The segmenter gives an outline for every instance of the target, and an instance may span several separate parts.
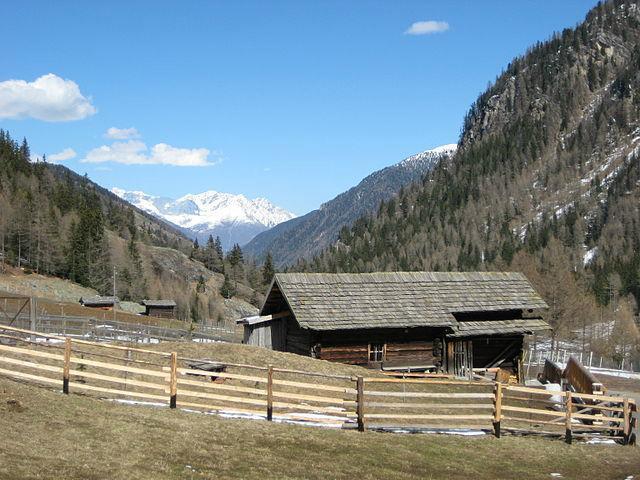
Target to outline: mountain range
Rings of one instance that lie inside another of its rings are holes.
[[[112,188],[113,193],[142,210],[175,226],[189,237],[203,243],[207,241],[209,235],[220,237],[224,249],[229,250],[235,243],[243,245],[259,233],[287,220],[293,219],[295,215],[275,205],[263,198],[249,199],[242,195],[210,191],[197,194],[189,194],[177,199],[150,195],[141,191],[128,191],[118,188]]]
[[[260,260],[269,252],[272,256],[275,264],[280,267],[292,264],[301,259],[310,258],[336,241],[342,228],[351,226],[358,218],[375,213],[381,202],[394,196],[403,188],[419,180],[441,160],[450,157],[456,150],[457,144],[448,144],[410,156],[398,163],[372,173],[355,186],[322,205],[319,209],[310,212],[305,215],[289,220],[259,234],[244,247],[245,253]]]

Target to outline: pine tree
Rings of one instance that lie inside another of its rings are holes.
[[[268,286],[271,282],[275,274],[275,271],[273,265],[273,261],[272,256],[270,252],[268,252],[265,259],[262,269],[262,282],[264,286]]]
[[[236,242],[227,256],[227,260],[231,267],[234,283],[234,287],[237,291],[238,282],[244,272],[243,267],[244,262],[243,253],[241,247]]]
[[[223,298],[228,299],[232,298],[236,293],[236,289],[233,283],[226,272],[224,275],[224,281],[220,289],[220,293]]]
[[[201,275],[199,275],[198,280],[196,287],[196,292],[199,293],[205,293],[206,291],[206,283],[204,277]]]
[[[223,265],[223,257],[219,252],[217,243],[210,234],[203,252],[203,262],[208,269],[214,272],[220,273],[224,270]]]

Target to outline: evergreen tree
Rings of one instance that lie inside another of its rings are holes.
[[[224,281],[220,289],[220,293],[223,298],[228,299],[232,298],[236,293],[236,288],[234,284],[226,273],[224,275]]]
[[[238,282],[244,272],[244,262],[243,253],[240,246],[236,242],[227,256],[227,260],[231,267],[234,283],[234,287],[237,291]]]
[[[273,265],[273,261],[272,256],[270,252],[268,252],[265,259],[262,269],[262,282],[264,286],[268,286],[274,278],[275,272]]]

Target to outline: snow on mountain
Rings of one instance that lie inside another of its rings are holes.
[[[220,236],[224,248],[229,249],[234,243],[245,244],[259,233],[285,221],[292,219],[295,215],[273,204],[268,200],[263,198],[249,199],[242,195],[211,191],[195,194],[188,194],[178,199],[150,195],[140,191],[127,191],[114,187],[111,191],[118,196],[150,214],[163,219],[179,227],[185,234],[202,242],[206,241],[209,235]]]
[[[407,166],[407,165],[419,163],[433,163],[440,159],[444,155],[452,156],[457,150],[457,144],[446,144],[411,156],[401,161],[399,165]]]

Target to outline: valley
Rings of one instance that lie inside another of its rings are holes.
[[[534,2],[227,2],[62,4],[33,0],[5,7],[6,73],[0,80],[0,429],[0,479],[193,479],[197,478],[298,479],[637,479],[640,387],[640,1]]]

